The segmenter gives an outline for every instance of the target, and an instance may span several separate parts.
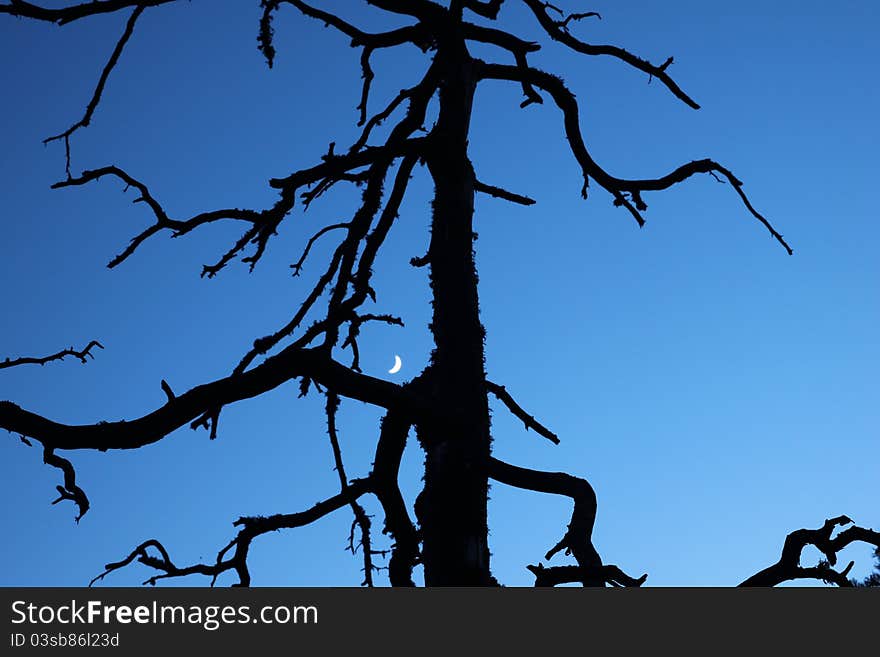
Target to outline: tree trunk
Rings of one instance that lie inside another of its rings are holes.
[[[484,367],[484,330],[480,322],[473,245],[474,172],[467,155],[469,123],[475,87],[471,60],[462,39],[456,38],[440,45],[437,56],[442,72],[439,118],[431,133],[427,164],[435,184],[430,244],[428,254],[433,302],[432,331],[435,343],[429,378],[430,392],[438,404],[458,419],[453,430],[436,426],[417,426],[419,439],[426,453],[424,487],[416,507],[422,534],[426,586],[476,586],[493,584],[489,566],[487,518],[488,464],[490,452],[489,419]]]

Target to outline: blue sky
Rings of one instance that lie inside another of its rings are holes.
[[[595,1],[603,19],[574,27],[585,40],[621,45],[657,63],[674,54],[671,74],[703,108],[691,111],[661,85],[614,59],[577,56],[545,39],[532,64],[562,75],[579,99],[587,146],[606,170],[623,177],[653,177],[691,160],[710,156],[736,172],[752,200],[794,247],[791,258],[752,218],[729,187],[702,176],[664,193],[647,194],[647,225],[641,229],[600,190],[580,199],[580,174],[563,138],[560,116],[550,103],[521,110],[517,85],[489,81],[478,92],[470,147],[479,178],[538,199],[531,209],[484,197],[476,199],[477,254],[489,376],[561,436],[554,447],[493,404],[494,454],[516,464],[586,476],[600,498],[594,542],[605,560],[656,585],[732,585],[777,559],[786,532],[846,513],[862,526],[880,528],[877,500],[879,280],[876,187],[878,139],[877,6],[872,2],[820,2],[645,3]],[[228,374],[254,340],[288,321],[335,245],[331,236],[317,245],[299,279],[288,268],[317,227],[349,218],[358,194],[341,188],[287,219],[254,273],[235,261],[213,280],[198,277],[238,236],[236,225],[213,225],[173,241],[160,234],[113,271],[105,266],[151,219],[114,180],[53,192],[48,185],[64,177],[64,147],[40,142],[79,119],[127,18],[120,13],[59,27],[0,17],[4,102],[0,107],[0,186],[4,200],[0,356],[41,355],[98,338],[105,346],[86,367],[74,361],[0,371],[0,397],[62,422],[79,423],[137,417],[164,403],[160,379],[179,391]],[[360,68],[345,38],[286,7],[276,20],[277,65],[270,72],[256,48],[258,2],[195,2],[147,9],[111,79],[91,126],[72,137],[72,172],[115,163],[145,182],[174,217],[223,206],[267,207],[275,198],[267,180],[316,163],[331,141],[343,146],[355,140]],[[81,585],[146,538],[160,538],[179,564],[208,560],[232,537],[235,517],[301,510],[338,490],[320,397],[298,399],[296,381],[269,394],[225,409],[217,441],[184,427],[157,444],[134,452],[69,454],[93,507],[78,526],[70,503],[50,506],[59,471],[41,464],[41,453],[10,435],[0,442],[2,521],[0,584]],[[426,249],[430,187],[426,172],[418,168],[397,222],[375,266],[376,311],[401,315],[407,326],[366,328],[361,347],[363,371],[402,383],[421,371],[430,350],[427,274],[407,263]],[[358,585],[361,561],[344,552],[351,516],[344,510],[309,527],[261,537],[250,552],[254,585]],[[562,536],[571,502],[494,485],[490,495],[490,542],[495,576],[508,585],[532,585],[526,569]],[[380,413],[358,402],[343,401],[338,424],[349,476],[368,473]],[[416,80],[428,58],[414,49],[376,55],[373,109]],[[515,1],[508,0],[500,23],[524,38],[540,39],[539,29]],[[402,484],[411,501],[420,488],[421,455],[413,440],[405,456]],[[347,16],[368,30],[389,26],[378,10],[343,2]],[[151,573],[139,566],[111,574],[109,585],[139,584]],[[852,547],[842,557],[857,559],[856,576],[870,570],[869,549]],[[401,373],[388,375],[395,353],[404,359]],[[480,56],[506,62],[505,54],[474,48]],[[377,528],[382,514],[368,501]],[[196,576],[179,584],[208,584]]]

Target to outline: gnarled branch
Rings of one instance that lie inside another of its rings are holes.
[[[73,466],[70,461],[55,454],[53,449],[44,445],[43,456],[44,463],[62,470],[64,484],[55,487],[60,496],[52,502],[53,505],[63,500],[71,500],[77,505],[79,512],[74,521],[78,523],[88,510],[90,505],[87,495],[76,483],[76,474]]]
[[[308,377],[341,395],[386,408],[405,408],[409,413],[440,421],[429,405],[409,390],[395,384],[353,371],[330,358],[324,350],[296,348],[292,346],[267,359],[259,365],[239,375],[233,375],[200,385],[169,400],[161,407],[137,419],[82,425],[69,425],[55,422],[8,401],[0,401],[0,428],[36,439],[46,446],[56,449],[92,449],[103,451],[114,449],[134,449],[157,441],[203,414],[225,405],[262,394],[296,377]]]
[[[480,78],[528,82],[550,94],[563,114],[565,132],[573,154],[582,169],[584,181],[582,193],[585,199],[590,177],[613,196],[615,205],[626,207],[641,227],[645,223],[641,213],[648,209],[641,196],[642,192],[665,190],[698,173],[718,173],[729,181],[750,213],[767,228],[773,238],[782,245],[789,254],[794,253],[783,237],[754,207],[742,189],[743,183],[736,178],[730,170],[710,159],[697,160],[681,166],[666,175],[653,179],[623,179],[610,175],[593,159],[586,147],[580,127],[580,118],[578,105],[574,95],[560,79],[548,73],[533,68],[481,63],[478,68]]]
[[[674,60],[670,57],[662,65],[654,65],[647,61],[634,55],[626,50],[615,46],[605,45],[592,45],[578,39],[571,35],[567,28],[567,23],[574,19],[586,17],[596,13],[576,14],[558,21],[553,20],[547,12],[548,3],[538,0],[524,0],[525,4],[531,9],[541,26],[551,38],[565,45],[575,51],[592,56],[605,55],[614,57],[647,74],[658,79],[678,98],[694,109],[700,109],[699,105],[682,90],[666,71],[668,67]]]
[[[594,490],[586,480],[564,473],[539,471],[512,465],[491,457],[489,463],[489,477],[502,483],[519,488],[545,493],[568,496],[574,503],[571,519],[566,532],[560,541],[545,554],[545,559],[550,560],[558,551],[565,550],[566,554],[572,554],[577,562],[577,570],[556,571],[545,572],[542,565],[529,567],[541,583],[581,581],[585,586],[603,586],[607,583],[631,586],[638,586],[646,580],[646,574],[637,579],[627,576],[615,566],[604,565],[592,542],[592,534],[596,516],[597,502]]]
[[[820,580],[843,587],[852,586],[847,576],[852,565],[852,561],[842,572],[833,569],[837,562],[837,553],[850,544],[857,541],[866,542],[880,549],[880,532],[853,525],[832,538],[835,529],[853,522],[849,517],[843,515],[825,521],[821,528],[815,529],[799,529],[788,534],[784,542],[781,555],[777,562],[744,580],[739,586],[744,587],[758,587],[775,586],[786,581],[801,579],[809,579]],[[806,545],[814,545],[826,558],[815,567],[801,567],[800,562],[801,554]]]
[[[253,540],[259,536],[270,532],[305,526],[351,503],[370,490],[371,482],[367,479],[354,480],[340,493],[317,503],[305,511],[271,516],[241,517],[232,524],[243,529],[219,552],[214,564],[197,564],[181,568],[175,565],[164,546],[157,539],[151,539],[140,544],[123,560],[107,564],[104,571],[90,582],[90,586],[112,572],[128,565],[135,560],[162,573],[146,580],[144,584],[154,585],[161,579],[181,577],[193,574],[210,576],[212,587],[221,573],[234,570],[239,578],[238,586],[245,587],[250,586],[250,575],[247,563],[248,552]],[[160,553],[159,558],[149,554],[147,550],[152,547]],[[227,556],[231,550],[233,555]]]

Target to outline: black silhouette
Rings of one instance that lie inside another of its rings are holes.
[[[481,193],[527,206],[534,201],[478,179],[468,156],[469,120],[476,87],[485,80],[510,81],[522,87],[524,107],[549,100],[561,110],[566,139],[583,175],[582,195],[586,198],[590,184],[600,187],[642,226],[647,193],[667,189],[701,172],[728,183],[750,213],[790,255],[791,247],[745,195],[742,182],[728,169],[711,159],[689,162],[656,179],[615,178],[593,159],[582,138],[577,99],[559,76],[530,67],[528,55],[542,47],[494,26],[505,0],[367,0],[374,10],[399,14],[408,25],[387,32],[367,33],[338,16],[298,0],[263,0],[258,42],[270,68],[275,55],[272,19],[284,4],[347,35],[361,52],[363,83],[358,110],[361,135],[350,147],[338,151],[334,143],[315,165],[270,181],[279,199],[268,209],[215,209],[182,220],[171,217],[146,185],[115,165],[70,174],[70,141],[76,131],[89,125],[107,83],[142,13],[175,0],[106,0],[50,9],[19,0],[0,5],[0,13],[63,25],[98,14],[131,10],[125,28],[104,68],[82,119],[50,139],[65,143],[67,176],[53,188],[84,185],[108,176],[136,190],[156,220],[108,264],[111,268],[123,262],[147,239],[164,230],[180,236],[211,222],[233,219],[248,226],[240,238],[215,263],[204,267],[203,276],[213,277],[238,255],[253,268],[298,198],[306,207],[336,184],[351,183],[363,188],[362,204],[349,221],[326,226],[314,235],[293,267],[297,275],[315,240],[333,231],[342,237],[318,283],[286,325],[254,342],[228,376],[176,394],[163,380],[167,403],[135,420],[78,426],[60,424],[7,402],[0,402],[0,427],[43,444],[45,462],[63,471],[58,500],[73,500],[82,517],[90,503],[77,482],[72,464],[57,453],[73,449],[130,449],[156,442],[182,426],[207,429],[214,438],[223,407],[298,378],[304,395],[313,388],[325,396],[328,432],[340,481],[340,492],[301,512],[235,520],[238,531],[213,562],[178,567],[159,540],[146,540],[121,561],[108,564],[96,580],[136,560],[158,571],[148,582],[191,574],[208,575],[213,583],[222,572],[235,571],[242,586],[251,584],[247,561],[251,541],[268,532],[302,526],[349,506],[360,537],[366,585],[372,585],[374,568],[370,520],[358,500],[367,493],[376,496],[384,512],[384,528],[394,542],[387,565],[392,586],[411,586],[414,565],[423,563],[426,585],[496,585],[490,569],[486,507],[489,479],[527,490],[570,497],[574,505],[569,526],[544,558],[563,551],[575,559],[569,566],[528,565],[539,587],[577,581],[587,586],[640,586],[648,576],[633,577],[604,562],[591,541],[597,499],[588,481],[569,474],[543,472],[502,462],[491,455],[487,394],[492,393],[529,427],[555,443],[559,439],[518,404],[504,386],[486,379],[473,245],[474,194]],[[414,380],[402,386],[363,374],[358,367],[358,334],[367,322],[402,323],[395,317],[361,311],[374,292],[371,285],[372,264],[395,220],[415,164],[425,163],[435,186],[428,253],[411,261],[414,267],[429,267],[433,309],[431,328],[435,347],[429,363]],[[791,532],[778,562],[743,581],[744,585],[771,586],[790,579],[811,578],[846,586],[849,569],[834,571],[838,551],[855,540],[880,546],[880,532],[853,526],[832,537],[836,527],[852,522],[843,515],[816,529]],[[589,44],[572,34],[573,23],[598,16],[595,12],[568,14],[542,0],[517,0],[529,8],[546,36],[583,55],[613,57],[653,78],[691,108],[700,108],[668,75],[672,57],[657,66],[618,47]],[[357,479],[348,478],[336,434],[336,409],[342,396],[384,408],[372,471]],[[373,52],[412,43],[433,57],[423,77],[374,115],[369,112]],[[414,504],[415,521],[398,485],[398,469],[410,428],[425,452],[424,488]],[[510,64],[474,59],[467,48],[474,43],[493,45]],[[799,566],[800,550],[810,543],[826,554],[826,560],[811,569]],[[48,358],[9,360],[0,367],[47,361],[73,354],[84,361],[95,341],[80,353],[68,349]],[[304,327],[303,320],[322,298],[328,298],[322,320]],[[374,127],[397,120],[382,144],[371,143]],[[437,96],[440,110],[434,125],[425,126],[428,103]],[[353,353],[349,367],[335,360],[339,348]]]
[[[860,581],[853,579],[849,580],[853,586],[860,587],[880,587],[880,546],[874,550],[875,563],[875,567],[873,572],[869,574],[866,578]]]

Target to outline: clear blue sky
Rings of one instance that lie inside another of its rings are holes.
[[[863,526],[880,528],[877,492],[880,263],[877,257],[878,45],[880,10],[875,2],[616,2],[596,0],[589,7],[605,17],[574,27],[585,40],[621,45],[657,63],[674,54],[671,74],[704,108],[693,112],[655,81],[615,60],[574,55],[545,39],[532,64],[560,74],[580,99],[587,146],[608,171],[626,177],[655,177],[692,158],[713,157],[738,174],[752,200],[794,247],[791,258],[742,207],[732,189],[703,175],[665,193],[646,195],[648,224],[642,230],[598,188],[586,203],[579,197],[580,177],[552,103],[520,110],[517,85],[487,82],[478,92],[471,151],[480,178],[538,199],[531,209],[484,197],[477,198],[477,251],[488,373],[563,439],[554,447],[493,404],[494,453],[515,464],[585,476],[598,491],[599,509],[594,541],[603,558],[654,585],[730,585],[776,560],[786,533],[846,513]],[[254,274],[235,261],[212,281],[198,277],[238,236],[238,226],[216,224],[174,241],[160,234],[114,271],[104,265],[151,221],[150,214],[113,180],[52,192],[48,185],[64,177],[64,147],[40,142],[81,117],[102,67],[123,29],[128,12],[59,27],[0,16],[3,102],[0,106],[0,188],[3,200],[1,356],[41,355],[98,338],[105,346],[86,367],[74,361],[0,371],[0,397],[67,424],[133,418],[164,403],[160,379],[179,391],[228,374],[253,340],[285,323],[320,272],[335,238],[320,243],[298,279],[288,270],[317,226],[349,218],[358,196],[342,188],[287,219]],[[276,198],[266,182],[317,162],[331,140],[342,146],[355,140],[360,68],[347,39],[286,7],[276,20],[277,67],[269,71],[256,48],[258,1],[194,1],[147,9],[110,81],[91,126],[72,137],[72,172],[115,163],[144,181],[174,217],[225,206],[265,208]],[[60,472],[41,463],[41,453],[8,434],[0,443],[2,525],[0,584],[81,585],[146,538],[160,538],[179,565],[213,557],[233,535],[237,516],[299,511],[338,490],[319,396],[298,399],[294,381],[261,398],[226,408],[217,441],[184,427],[156,445],[132,452],[69,454],[93,507],[78,526],[72,503],[50,506]],[[375,267],[376,311],[400,314],[407,327],[370,327],[361,344],[363,371],[402,383],[420,372],[430,350],[427,274],[407,263],[426,249],[430,187],[425,170],[418,170],[400,217]],[[253,585],[358,585],[361,560],[344,552],[351,514],[345,509],[311,526],[261,537],[250,551]],[[570,515],[570,501],[496,486],[491,487],[490,536],[494,574],[508,585],[532,585],[526,569],[560,538]],[[340,435],[350,477],[368,473],[377,434],[378,410],[343,400]],[[416,80],[428,58],[413,49],[376,55],[373,109]],[[539,39],[539,29],[514,0],[507,1],[501,24],[527,39]],[[411,500],[420,487],[421,455],[413,440],[404,461],[404,490]],[[389,25],[375,9],[347,1],[344,15],[370,30]],[[138,584],[152,572],[138,565],[111,575],[109,585]],[[842,557],[857,558],[856,576],[870,570],[869,549],[851,547]],[[396,353],[404,360],[400,374],[386,375]],[[177,583],[206,586],[208,579],[195,577]],[[377,529],[382,514],[368,501]],[[474,51],[507,62],[506,54]]]

